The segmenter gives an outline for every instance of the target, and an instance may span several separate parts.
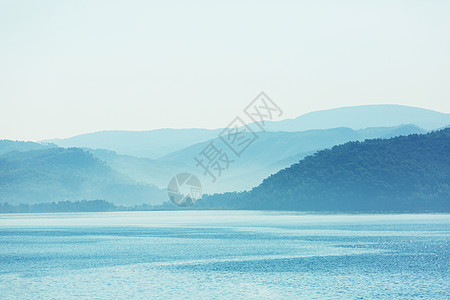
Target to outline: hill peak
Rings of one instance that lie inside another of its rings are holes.
[[[393,104],[375,104],[373,105],[347,106],[311,112],[299,116],[293,119],[289,119],[273,122],[267,122],[266,126],[266,130],[271,131],[302,131],[312,129],[322,129],[342,127],[346,127],[354,129],[360,129],[374,127],[398,126],[408,124],[413,124],[422,128],[429,130],[437,129],[450,124],[450,114],[443,113],[428,109],[416,107]]]

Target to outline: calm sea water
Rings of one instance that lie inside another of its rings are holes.
[[[72,213],[58,214],[0,214],[0,299],[50,298],[55,299],[88,298],[162,298],[209,298],[232,299],[248,298],[269,299],[328,299],[368,299],[375,298],[386,299],[401,298],[450,299],[450,215],[313,215],[283,212],[235,211],[177,211],[169,212]]]

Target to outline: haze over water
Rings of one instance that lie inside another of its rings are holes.
[[[450,214],[394,215],[315,215],[287,212],[233,211],[154,211],[146,212],[36,214],[0,214],[0,296],[5,299],[45,298],[66,299],[94,295],[98,298],[203,298],[316,298],[423,298],[444,299],[450,297]]]

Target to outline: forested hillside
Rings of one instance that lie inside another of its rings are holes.
[[[450,211],[450,129],[443,130],[421,135],[416,134],[388,139],[377,139],[360,142],[351,142],[318,152],[283,170],[265,179],[263,183],[248,193],[235,193],[207,196],[198,204],[205,206],[254,209],[280,209],[330,211]]]
[[[0,140],[0,155],[13,151],[17,151],[21,152],[35,150],[39,150],[58,147],[54,144],[49,144],[51,143],[44,144],[27,141],[20,141],[4,140]]]
[[[166,193],[148,184],[138,184],[133,180],[113,170],[102,161],[94,157],[89,153],[78,148],[51,148],[42,150],[36,150],[24,152],[14,151],[0,156],[0,203],[7,202],[11,204],[47,202],[55,201],[93,199],[102,199],[118,204],[133,204],[159,202],[166,198]]]

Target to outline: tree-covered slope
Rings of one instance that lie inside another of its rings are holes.
[[[210,184],[210,180],[207,176],[202,180],[204,192],[209,193],[249,190],[253,187],[260,184],[264,178],[297,162],[304,157],[317,151],[328,148],[351,141],[363,141],[368,138],[391,137],[397,135],[406,135],[410,133],[424,133],[424,130],[412,125],[401,125],[403,126],[389,127],[368,128],[361,130],[355,130],[348,128],[335,128],[323,130],[311,130],[299,132],[257,132],[257,137],[251,145],[238,157],[231,152],[227,146],[219,137],[203,143],[196,144],[165,156],[158,160],[162,163],[188,167],[192,170],[201,172],[200,168],[196,167],[196,162],[193,158],[197,156],[211,142],[219,148],[228,153],[230,159],[234,160],[216,183]],[[251,140],[254,135],[247,133],[242,133],[243,140],[247,139]]]
[[[265,179],[263,183],[248,193],[240,194],[227,194],[207,197],[200,204],[208,206],[218,206],[225,201],[233,208],[310,210],[327,211],[450,211],[450,128],[422,135],[417,134],[388,139],[377,139],[360,142],[351,142],[318,152],[283,170]]]
[[[94,157],[89,153],[78,148],[52,148],[41,150],[36,150],[24,152],[14,151],[0,156],[0,203],[7,202],[12,204],[45,202],[69,200],[71,201],[87,199],[101,199],[118,204],[131,204],[148,203],[159,198],[156,202],[160,202],[167,197],[161,190],[146,184],[140,184],[113,170],[102,161]]]
[[[44,144],[27,141],[20,141],[4,140],[0,140],[0,155],[13,151],[18,151],[22,152],[24,151],[39,150],[58,147],[54,144],[48,144],[50,143]]]

